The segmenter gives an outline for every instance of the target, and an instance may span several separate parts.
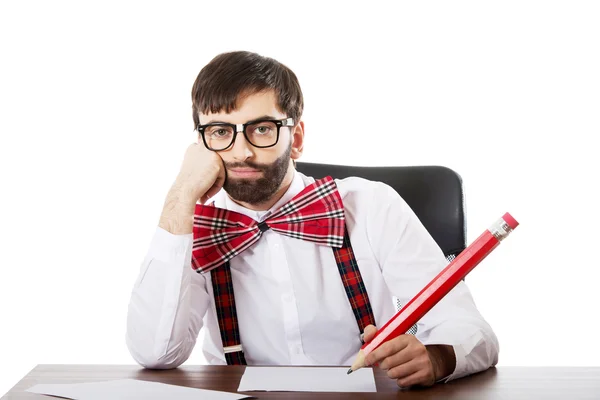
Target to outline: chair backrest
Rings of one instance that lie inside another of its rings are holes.
[[[385,183],[395,189],[412,209],[450,261],[466,248],[466,232],[463,185],[460,175],[447,167],[436,166],[365,167],[297,162],[296,169],[306,175],[318,179],[329,175],[335,179],[341,179],[354,176]]]

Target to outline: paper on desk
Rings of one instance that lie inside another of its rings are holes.
[[[57,396],[78,400],[104,400],[108,399],[123,400],[143,399],[148,400],[170,399],[187,400],[207,399],[224,400],[243,399],[251,397],[235,393],[206,390],[133,379],[122,379],[109,381],[69,384],[38,384],[25,391],[34,393]]]
[[[238,391],[276,391],[331,392],[377,392],[372,368],[362,368],[349,375],[347,373],[348,368],[330,367],[246,367],[239,386]]]

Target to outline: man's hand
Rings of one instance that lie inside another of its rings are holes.
[[[405,388],[417,385],[422,386],[432,386],[436,381],[449,375],[453,372],[455,365],[455,356],[452,346],[441,345],[425,346],[414,335],[401,335],[381,345],[364,359],[367,366],[379,363],[379,367],[387,372],[388,377],[396,380],[398,386]],[[368,342],[372,340],[378,330],[372,325],[365,327],[364,341]]]
[[[214,152],[207,149],[201,141],[190,145],[187,149],[179,173],[166,198],[160,219],[159,226],[173,234],[187,234],[192,232],[194,210],[198,200],[204,203],[221,189],[225,181],[225,169],[221,158]]]
[[[221,158],[214,151],[208,150],[199,139],[199,142],[191,144],[187,149],[178,175],[173,186],[189,201],[193,201],[194,206],[199,199],[203,203],[216,194],[223,186],[225,179],[225,169]]]

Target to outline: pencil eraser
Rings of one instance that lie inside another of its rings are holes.
[[[509,213],[505,213],[502,218],[510,227],[510,228],[514,230],[519,224]]]

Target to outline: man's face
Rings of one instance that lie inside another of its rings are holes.
[[[256,205],[268,202],[278,191],[286,180],[291,180],[290,168],[291,160],[299,157],[302,149],[302,126],[294,127],[281,127],[278,141],[275,146],[267,148],[258,148],[249,143],[241,131],[237,134],[234,144],[226,150],[217,152],[224,162],[226,173],[224,188],[230,197],[238,202]],[[234,124],[241,124],[259,119],[268,119],[281,120],[289,117],[278,109],[274,91],[270,90],[249,95],[239,99],[236,109],[229,113],[222,112],[216,113],[200,114],[200,125],[216,122],[224,122]]]

